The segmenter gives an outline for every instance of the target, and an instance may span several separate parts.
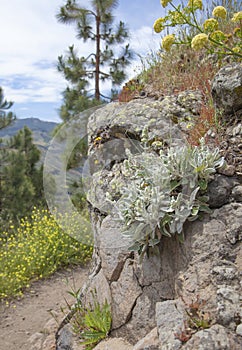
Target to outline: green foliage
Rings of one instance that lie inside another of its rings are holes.
[[[0,178],[1,182],[0,190],[1,224],[1,229],[7,229],[10,221],[17,222],[22,217],[26,216],[30,212],[34,205],[44,205],[45,203],[43,191],[42,168],[38,164],[40,157],[40,152],[37,147],[33,144],[32,133],[27,127],[25,127],[6,142],[0,154],[1,166]]]
[[[208,10],[208,18],[201,23],[200,20],[204,16],[203,9],[203,4],[202,0],[189,0],[187,6],[181,5],[175,5],[172,0],[162,0],[160,4],[164,7],[171,6],[172,10],[168,10],[167,16],[157,19],[154,24],[154,30],[158,33],[162,32],[164,29],[172,27],[177,29],[178,34],[169,34],[162,39],[162,46],[165,51],[170,51],[172,44],[179,44],[188,45],[196,51],[200,50],[204,48],[210,53],[215,53],[219,55],[229,55],[237,59],[242,59],[242,46],[241,42],[242,36],[242,11],[234,13],[228,20],[228,15],[232,14],[223,6],[215,6],[213,9],[211,18]],[[184,33],[181,28],[185,28],[185,33],[182,37],[181,33]],[[225,32],[226,28],[231,30],[229,33]],[[229,9],[231,11],[231,3]]]
[[[106,299],[102,306],[97,300],[97,295],[92,291],[93,302],[87,307],[83,307],[81,304],[77,293],[71,294],[76,297],[77,301],[75,305],[76,311],[72,323],[74,331],[81,339],[81,345],[85,345],[85,350],[90,350],[94,348],[99,342],[107,337],[110,331],[111,327],[112,318],[111,317],[111,309]]]
[[[23,288],[28,287],[30,282],[50,275],[59,268],[72,264],[78,264],[87,262],[92,257],[92,243],[88,232],[82,232],[85,237],[85,244],[81,243],[74,239],[60,228],[52,216],[47,210],[40,210],[34,209],[30,219],[26,218],[22,219],[18,227],[11,224],[8,232],[4,232],[0,239],[0,299],[22,294]],[[68,220],[70,232],[72,231],[74,225],[78,218],[69,216]]]
[[[203,194],[206,190],[208,182],[212,179],[212,175],[216,172],[216,168],[223,164],[223,158],[220,157],[218,148],[212,151],[207,147],[202,142],[200,146],[188,146],[168,148],[166,152],[161,150],[159,156],[153,152],[147,151],[135,157],[131,154],[128,159],[124,161],[123,168],[123,174],[131,179],[131,182],[121,190],[121,197],[115,204],[116,212],[123,228],[123,234],[129,238],[131,242],[130,250],[135,251],[142,255],[160,242],[162,235],[170,237],[177,235],[180,241],[183,241],[183,225],[188,220],[194,220],[198,218],[199,212],[209,212],[209,208],[207,202],[208,198]]]
[[[4,128],[14,121],[15,117],[16,118],[14,114],[11,111],[7,112],[7,110],[11,108],[13,104],[13,102],[5,100],[4,99],[3,89],[0,86],[0,130]]]

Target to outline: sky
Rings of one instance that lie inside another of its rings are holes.
[[[75,26],[63,24],[57,21],[56,16],[61,6],[65,4],[66,0],[1,0],[0,23],[0,85],[3,89],[5,98],[14,102],[12,110],[18,118],[36,117],[42,120],[60,122],[58,111],[62,103],[62,94],[68,83],[56,68],[58,57],[66,52],[69,46],[74,44],[81,56],[87,56],[91,51],[91,44],[82,42],[76,38]],[[119,0],[119,5],[114,12],[116,24],[121,20],[126,23],[130,31],[130,46],[137,55],[127,72],[130,79],[136,76],[141,69],[142,65],[139,55],[143,57],[152,52],[159,51],[160,35],[155,33],[152,28],[154,21],[164,14],[159,0]],[[90,0],[79,0],[78,3],[89,8]]]

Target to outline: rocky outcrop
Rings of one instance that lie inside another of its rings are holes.
[[[241,248],[242,230],[241,176],[233,167],[233,171],[225,170],[215,176],[208,189],[209,199],[213,213],[204,215],[202,219],[185,224],[185,242],[181,243],[174,238],[162,237],[157,251],[140,261],[137,253],[128,251],[129,241],[122,235],[120,225],[113,214],[111,205],[106,195],[107,191],[114,199],[119,193],[119,189],[129,180],[123,176],[121,165],[126,157],[125,148],[135,155],[143,151],[140,145],[145,130],[150,145],[159,142],[164,147],[182,145],[185,139],[186,122],[199,117],[199,103],[201,103],[201,93],[189,91],[155,101],[146,98],[123,104],[113,103],[94,113],[89,120],[89,163],[86,169],[87,184],[89,189],[88,195],[94,234],[95,232],[94,270],[83,293],[84,299],[89,300],[89,291],[96,289],[99,301],[108,300],[112,310],[112,324],[111,337],[126,339],[129,343],[127,350],[132,345],[134,350],[153,350],[190,349],[213,350],[230,349],[238,350],[242,348],[241,330],[242,326],[241,295],[242,252]],[[235,98],[233,111],[239,109],[239,100]],[[218,90],[214,88],[214,94],[218,94]]]
[[[217,73],[213,81],[212,88],[212,93],[215,105],[227,115],[232,115],[236,113],[242,115],[242,63],[235,63],[224,67]]]

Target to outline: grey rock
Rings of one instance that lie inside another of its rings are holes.
[[[72,350],[73,340],[74,335],[73,334],[71,330],[71,326],[72,325],[68,324],[61,329],[58,335],[58,337],[56,345],[56,350]]]
[[[236,327],[236,334],[240,335],[242,338],[242,323],[240,324]]]
[[[235,186],[232,190],[232,197],[233,197],[235,201],[240,202],[242,202],[242,185],[237,185],[239,186]]]
[[[236,291],[234,287],[225,286],[221,286],[217,291],[217,321],[218,323],[231,328],[234,329],[235,325],[235,316],[240,309],[240,295],[238,291]]]
[[[209,183],[207,192],[209,197],[209,204],[211,208],[218,208],[225,204],[229,202],[229,200],[233,185],[233,183],[230,179],[225,176],[218,174],[216,174],[214,179],[213,181]]]
[[[117,221],[115,222],[111,216],[107,216],[102,222],[100,229],[100,236],[97,240],[100,242],[99,247],[99,252],[102,263],[102,269],[105,276],[109,282],[117,281],[119,277],[123,267],[126,260],[132,254],[127,250],[130,244],[128,240],[122,235],[121,231],[120,226]]]
[[[240,350],[242,346],[242,340],[237,337],[231,332],[224,327],[220,325],[215,325],[208,329],[201,330],[194,334],[190,340],[181,348],[187,350],[217,350]]]
[[[138,296],[142,294],[142,290],[138,283],[137,279],[134,273],[132,260],[127,259],[125,263],[119,279],[117,282],[111,282],[112,307],[112,328],[115,329],[120,327],[128,321],[131,316],[132,310],[137,300]]]
[[[183,322],[184,320],[183,315],[183,311],[182,306],[179,301],[171,300],[166,301],[157,303],[156,306],[156,314],[157,326],[159,338],[161,345],[161,350],[173,350],[180,349],[182,346],[181,340],[177,339],[175,334],[180,332],[183,327]]]
[[[155,311],[156,303],[163,300],[162,295],[163,292],[161,286],[154,283],[149,286],[145,286],[141,295],[137,299],[132,311],[132,317],[128,323],[119,331],[126,333],[129,341],[133,343],[144,337],[148,333],[156,326]]]
[[[149,285],[152,283],[156,282],[160,282],[161,278],[162,268],[160,256],[156,254],[149,255],[149,259],[146,255],[143,261],[140,265],[136,259],[135,266],[135,271],[136,275],[138,278],[140,285],[145,286]]]
[[[216,108],[223,109],[226,114],[233,114],[242,109],[242,63],[234,63],[226,66],[220,69],[220,71],[216,74],[212,83],[212,94]]]
[[[158,336],[157,328],[155,326],[155,328],[137,343],[135,345],[132,350],[159,350],[160,348],[160,344]]]
[[[94,294],[96,299],[99,303],[99,304],[103,305],[106,301],[111,305],[112,302],[110,288],[102,269],[93,277],[92,277],[88,285],[87,289],[85,293],[85,304],[90,304],[92,305],[94,301],[93,298],[93,292]],[[96,296],[95,294],[96,291]]]

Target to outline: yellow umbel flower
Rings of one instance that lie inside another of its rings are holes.
[[[194,10],[200,9],[201,11],[203,7],[202,0],[189,0],[188,5],[188,7],[190,7]]]
[[[212,32],[218,28],[218,24],[217,20],[213,18],[210,18],[206,20],[203,25],[204,29],[209,32]]]
[[[220,18],[225,19],[227,14],[227,10],[222,6],[219,6],[215,7],[212,13],[213,16],[216,17]]]
[[[230,19],[234,22],[238,22],[242,20],[242,11],[235,13],[232,19]]]
[[[211,33],[210,37],[212,37],[210,38],[219,42],[221,42],[225,40],[226,40],[226,36],[223,32],[218,30],[219,31],[216,31],[212,33]]]
[[[170,51],[170,49],[173,44],[175,40],[175,36],[173,33],[172,35],[168,35],[163,38],[162,42],[162,46],[166,51]]]
[[[164,24],[163,26],[164,22],[164,18],[158,18],[154,23],[153,27],[155,32],[158,33],[160,33],[164,28]]]
[[[170,1],[171,0],[160,0],[160,2],[163,8],[164,7],[165,8],[168,4]]]
[[[204,33],[202,33],[197,35],[192,39],[191,44],[192,49],[197,50],[195,51],[202,49],[207,44],[208,40],[208,35]]]

